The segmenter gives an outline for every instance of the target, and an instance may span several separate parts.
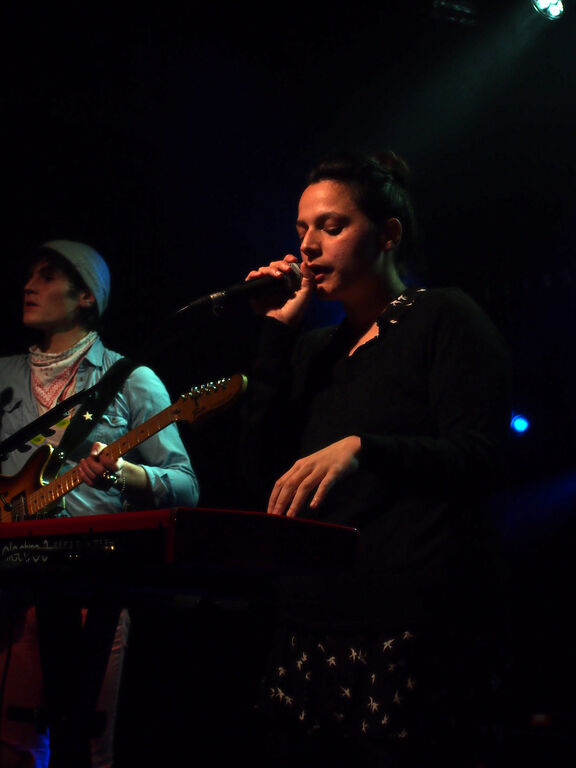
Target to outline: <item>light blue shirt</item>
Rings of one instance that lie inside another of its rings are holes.
[[[176,425],[172,424],[150,437],[123,457],[127,460],[143,466],[149,478],[156,508],[197,505],[199,492],[197,480]],[[87,439],[73,450],[64,465],[60,474],[74,466],[79,460],[89,454],[92,444],[96,441],[109,444],[169,406],[171,402],[167,390],[156,374],[149,368],[143,366],[134,369]],[[37,403],[32,392],[28,354],[0,358],[0,399],[3,405],[0,441],[4,440],[39,417]],[[76,516],[110,513],[122,510],[124,501],[120,491],[114,488],[106,493],[82,484],[64,496],[67,513]],[[98,338],[80,364],[76,381],[76,392],[91,388],[122,355],[107,349]],[[2,465],[2,474],[11,476],[17,474],[33,453],[14,450]]]

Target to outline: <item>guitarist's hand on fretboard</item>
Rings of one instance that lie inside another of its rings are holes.
[[[126,461],[121,457],[115,458],[112,452],[106,451],[107,445],[96,441],[92,446],[90,454],[79,462],[77,468],[82,481],[91,487],[106,491],[113,487],[142,504],[153,505],[154,500],[148,475],[142,466]]]

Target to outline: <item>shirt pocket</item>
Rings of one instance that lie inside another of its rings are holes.
[[[110,444],[125,434],[129,431],[129,427],[127,419],[124,415],[115,410],[107,410],[100,418],[98,423],[95,427],[90,436],[91,442],[100,442]]]

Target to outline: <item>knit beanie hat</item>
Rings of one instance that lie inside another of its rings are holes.
[[[53,240],[43,244],[42,248],[47,248],[60,254],[75,268],[88,288],[94,295],[100,316],[107,307],[110,291],[110,274],[108,266],[100,254],[86,244],[67,240]]]

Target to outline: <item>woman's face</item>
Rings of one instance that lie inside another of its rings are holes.
[[[24,289],[23,324],[28,327],[46,332],[54,332],[70,330],[77,324],[78,307],[85,305],[91,296],[88,292],[78,290],[61,270],[41,260],[32,266],[29,277]]]
[[[312,277],[319,297],[346,302],[356,297],[360,300],[363,294],[362,288],[374,279],[378,257],[381,251],[380,236],[374,224],[357,206],[346,184],[328,180],[307,186],[300,199],[297,224],[304,273]]]

